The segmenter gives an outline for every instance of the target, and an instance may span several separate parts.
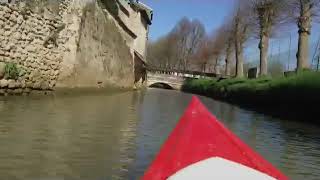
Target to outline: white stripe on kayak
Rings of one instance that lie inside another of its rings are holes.
[[[173,175],[166,180],[276,180],[276,179],[256,170],[240,164],[218,157],[213,157],[215,158],[210,158],[191,165],[179,171]]]

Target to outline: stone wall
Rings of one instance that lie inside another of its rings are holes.
[[[113,21],[107,18],[105,10],[102,10],[94,0],[80,0],[76,1],[68,0],[59,0],[58,13],[54,14],[47,3],[45,7],[32,9],[26,7],[25,3],[15,3],[11,4],[5,3],[0,3],[0,89],[0,94],[29,92],[32,90],[52,90],[56,87],[79,87],[88,86],[88,87],[109,85],[125,87],[132,87],[134,81],[133,76],[133,62],[129,47],[126,44],[123,36]],[[16,64],[22,73],[15,79],[10,79],[1,77],[1,71],[4,71],[3,63]]]
[[[65,44],[63,58],[62,69],[58,82],[58,86],[94,86],[98,84],[113,85],[124,87],[132,87],[134,81],[133,78],[133,59],[130,53],[130,49],[126,44],[124,38],[114,21],[110,20],[108,14],[96,3],[82,4],[78,2],[73,2],[76,4],[70,5],[73,8],[69,10],[63,15],[63,20],[67,28],[61,32],[62,44]]]
[[[25,9],[20,9],[17,5],[1,4],[0,7],[0,62],[5,63],[12,63],[17,64],[17,66],[25,72],[22,76],[15,80],[8,80],[2,79],[0,82],[0,87],[3,89],[9,88],[10,89],[20,89],[17,91],[22,91],[21,88],[28,92],[32,89],[50,90],[55,86],[58,75],[59,75],[60,63],[62,61],[60,53],[58,49],[54,45],[50,44],[45,48],[44,43],[50,33],[56,30],[61,23],[58,19],[48,19]]]

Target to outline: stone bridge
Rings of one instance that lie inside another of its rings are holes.
[[[160,74],[148,72],[147,77],[147,86],[150,87],[161,87],[165,89],[171,89],[180,90],[185,80],[185,78],[180,76],[177,76],[169,74]]]
[[[213,73],[206,73],[194,71],[187,71],[171,70],[149,69],[147,71],[147,86],[150,87],[160,87],[166,89],[182,90],[181,89],[185,80],[188,79],[210,78],[226,78]]]

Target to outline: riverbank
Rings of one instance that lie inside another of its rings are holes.
[[[210,97],[242,106],[253,109],[260,112],[277,116],[294,118],[294,119],[313,122],[320,123],[317,117],[319,110],[317,106],[320,102],[320,73],[312,72],[305,72],[289,77],[269,78],[251,79],[253,80],[245,79],[229,79],[220,81],[216,79],[192,79],[186,80],[182,88],[182,91],[193,93]]]
[[[73,87],[75,88],[67,87],[60,87],[53,89],[34,89],[25,87],[23,88],[18,86],[14,86],[3,88],[0,87],[0,97],[5,96],[32,96],[36,95],[36,96],[40,95],[41,96],[52,95],[56,96],[57,95],[68,95],[72,96],[81,95],[85,94],[90,95],[94,94],[117,93],[132,91],[135,89],[131,88],[125,87],[120,87],[113,85],[107,85],[109,86],[95,87]],[[1,79],[0,81],[0,85],[1,85]]]

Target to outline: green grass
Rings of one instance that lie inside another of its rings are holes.
[[[267,77],[256,79],[228,79],[219,81],[215,79],[208,80],[194,79],[190,79],[186,80],[182,88],[183,91],[203,95],[238,104],[246,104],[251,106],[271,108],[288,111],[301,114],[305,116],[308,115],[316,115],[318,111],[317,105],[320,104],[320,73],[314,72],[302,72],[290,77],[283,77],[273,78]]]

